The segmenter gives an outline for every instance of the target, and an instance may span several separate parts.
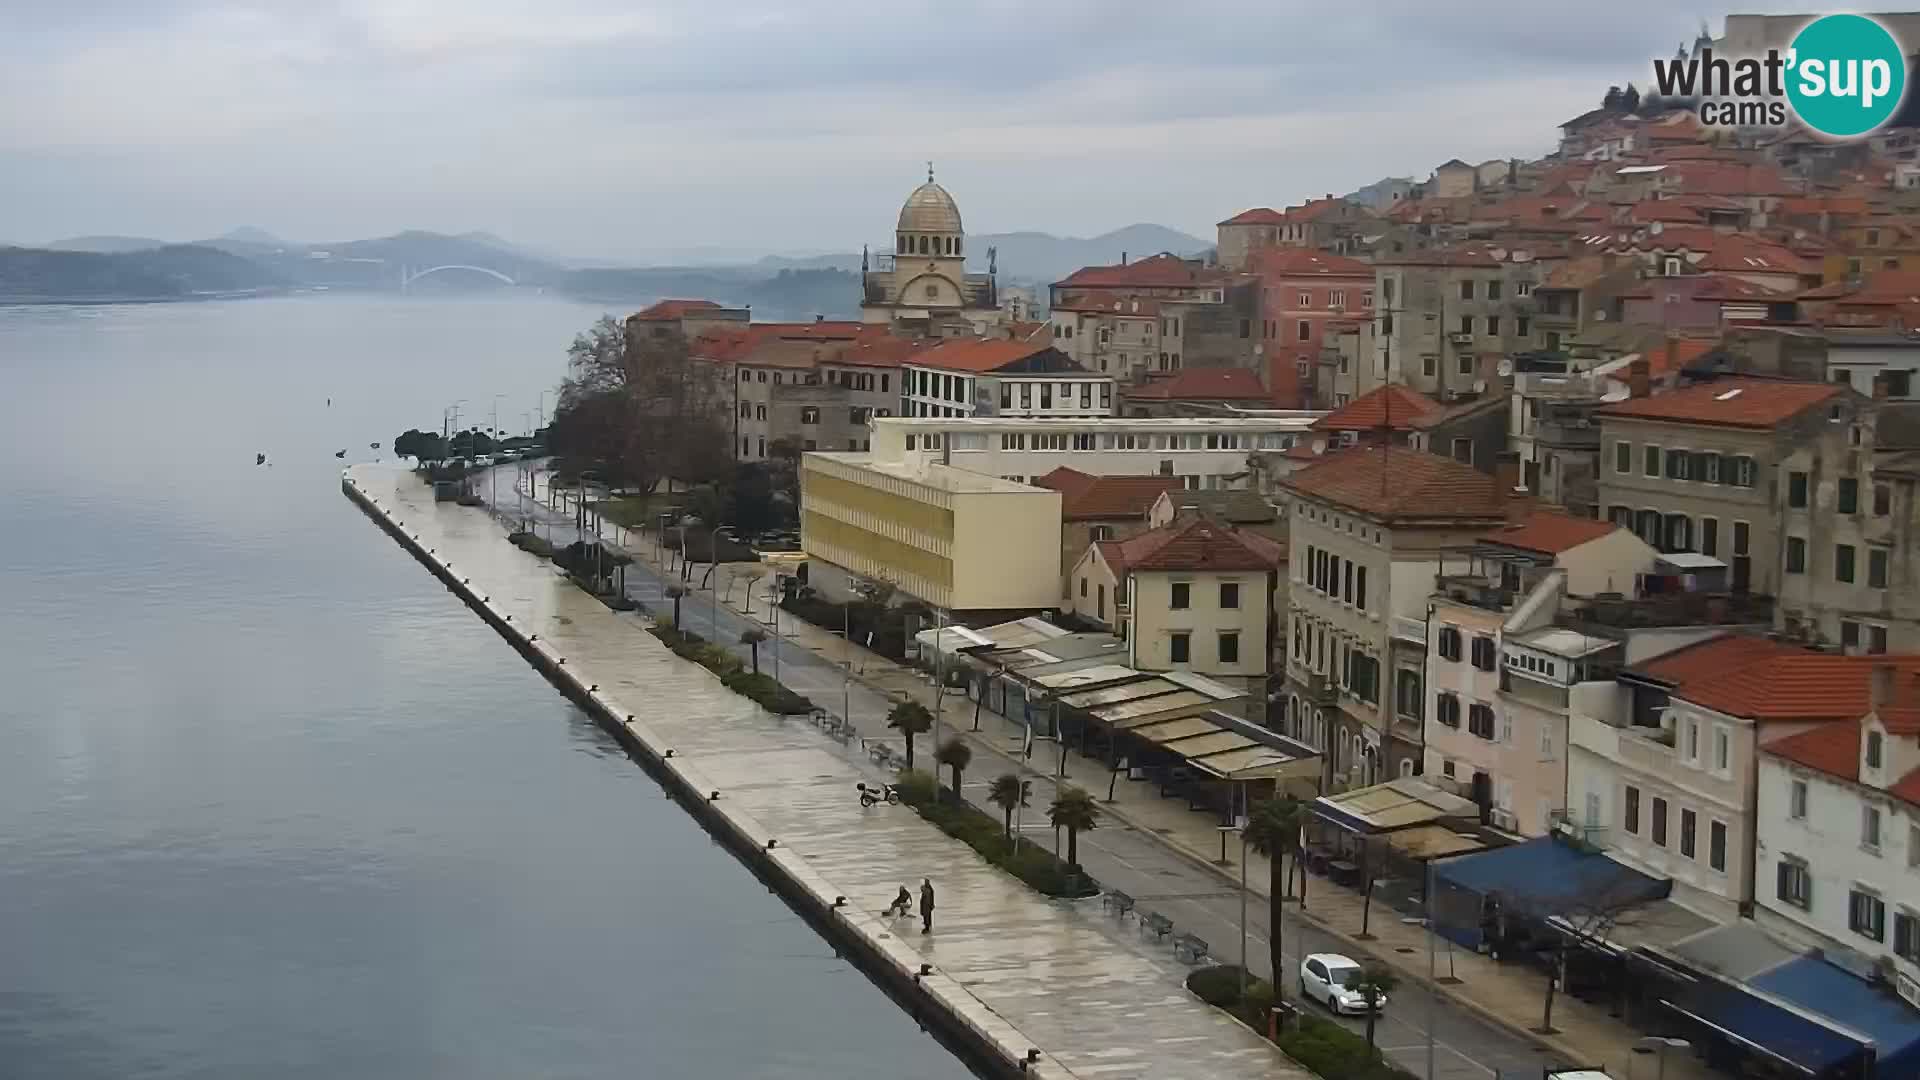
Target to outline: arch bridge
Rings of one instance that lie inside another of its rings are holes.
[[[485,267],[461,264],[446,264],[418,270],[408,267],[401,267],[401,285],[403,289],[424,277],[445,271],[456,270],[464,270],[489,276],[509,286],[518,284],[513,278],[497,270]]]

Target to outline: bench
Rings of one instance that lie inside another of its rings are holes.
[[[1163,940],[1173,932],[1174,922],[1168,917],[1156,912],[1150,912],[1141,922],[1142,933],[1152,932],[1157,940]]]
[[[1106,893],[1102,899],[1103,908],[1114,911],[1118,915],[1123,917],[1135,908],[1135,899],[1125,892],[1114,890]]]
[[[1176,957],[1190,964],[1197,964],[1209,956],[1209,946],[1207,942],[1190,933],[1183,933],[1173,937],[1173,950]]]

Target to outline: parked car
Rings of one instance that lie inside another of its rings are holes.
[[[1363,1014],[1369,1011],[1365,997],[1352,988],[1361,981],[1366,971],[1359,962],[1340,954],[1310,954],[1303,959],[1300,970],[1300,993],[1303,998],[1318,1001],[1336,1013]],[[1381,994],[1376,998],[1375,1009],[1383,1008],[1386,1003],[1386,994]]]

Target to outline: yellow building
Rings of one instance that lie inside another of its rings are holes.
[[[1864,278],[1885,270],[1911,271],[1920,270],[1920,228],[1900,218],[1878,217],[1854,222],[1834,231],[1832,246],[1822,261],[1822,281],[1827,284]]]
[[[829,595],[842,595],[853,576],[888,581],[902,592],[948,612],[1050,609],[1058,606],[1060,593],[1061,496],[1058,492],[938,464],[876,462],[868,454],[816,452],[803,455],[801,467],[801,545],[808,557],[810,585]]]

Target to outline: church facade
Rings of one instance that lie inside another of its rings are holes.
[[[951,195],[935,181],[929,165],[928,180],[909,195],[898,216],[894,251],[877,255],[862,251],[862,322],[883,325],[904,336],[956,337],[983,334],[1003,324],[1006,317],[999,305],[991,248],[988,252],[989,270],[986,274],[967,273],[965,236],[961,215]]]

